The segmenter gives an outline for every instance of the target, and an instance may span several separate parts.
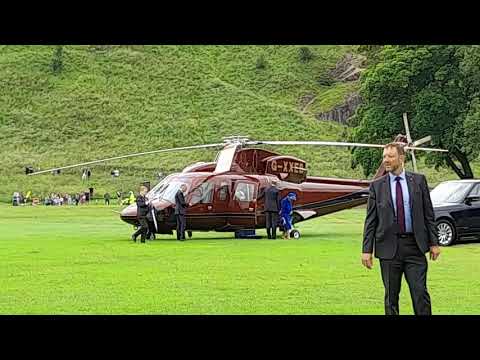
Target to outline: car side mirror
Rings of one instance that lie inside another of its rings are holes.
[[[464,202],[466,203],[464,204],[471,205],[472,202],[475,202],[480,201],[480,196],[469,196],[467,197],[466,197]]]

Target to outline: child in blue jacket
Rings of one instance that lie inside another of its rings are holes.
[[[293,209],[293,203],[296,199],[296,194],[293,192],[289,192],[288,195],[281,200],[281,208],[280,213],[281,221],[283,226],[284,232],[283,239],[290,239],[290,231],[293,227],[292,221]]]

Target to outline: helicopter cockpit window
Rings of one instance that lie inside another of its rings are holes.
[[[195,188],[192,192],[192,197],[190,203],[193,205],[199,203],[210,203],[212,202],[213,190],[213,183],[209,182],[203,182],[199,187]]]
[[[171,176],[168,176],[161,181],[147,193],[147,198],[151,199],[155,199],[160,198],[163,193],[167,187],[168,187]]]
[[[187,186],[187,194],[190,188],[190,184],[182,181],[176,180],[169,182],[165,181],[168,179],[164,179],[164,181],[156,186],[147,196],[150,199],[159,199],[166,200],[172,203],[175,203],[175,196],[181,185],[184,184]],[[153,197],[148,196],[152,193]]]
[[[254,197],[254,186],[253,184],[245,183],[238,183],[234,196],[235,200],[240,201],[249,201],[247,202],[253,201]]]

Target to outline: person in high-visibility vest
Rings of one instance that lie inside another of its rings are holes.
[[[25,197],[25,203],[29,202],[31,197],[31,191],[28,191]]]
[[[129,204],[132,204],[136,202],[136,199],[134,194],[133,191],[130,191],[129,202]]]

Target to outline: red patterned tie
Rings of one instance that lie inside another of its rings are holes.
[[[405,218],[403,201],[403,197],[402,188],[400,183],[401,177],[396,176],[398,177],[395,178],[396,182],[396,199],[397,217],[397,221],[399,225],[401,233],[405,233]]]

